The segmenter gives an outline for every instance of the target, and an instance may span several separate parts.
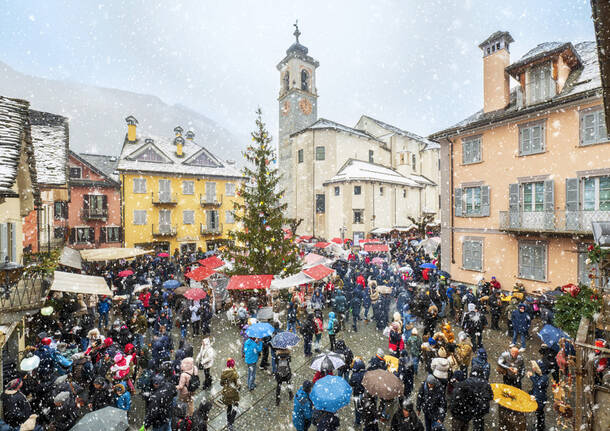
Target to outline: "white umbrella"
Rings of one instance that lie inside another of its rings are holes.
[[[330,352],[328,353],[323,353],[315,357],[312,362],[310,368],[317,371],[333,371],[346,364],[343,357],[344,356],[336,353]]]
[[[20,364],[20,369],[23,371],[31,371],[35,369],[39,366],[40,360],[40,359],[37,355],[33,355],[23,359]]]

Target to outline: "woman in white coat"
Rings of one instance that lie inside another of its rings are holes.
[[[205,379],[202,386],[202,389],[207,390],[212,386],[212,379],[210,371],[214,361],[216,355],[216,351],[212,346],[212,339],[208,337],[202,338],[202,344],[199,353],[196,358],[196,362],[199,366],[204,372],[204,377]]]
[[[198,336],[200,332],[200,323],[201,319],[200,312],[200,301],[195,299],[189,307],[189,309],[191,312],[191,320],[193,332],[193,336]]]

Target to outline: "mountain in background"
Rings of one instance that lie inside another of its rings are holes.
[[[236,136],[212,120],[197,112],[180,104],[168,105],[156,96],[141,94],[115,89],[99,87],[64,81],[46,79],[23,74],[0,62],[0,95],[28,100],[32,109],[45,111],[69,117],[70,131],[70,149],[76,152],[112,155],[119,156],[126,132],[125,116],[134,115],[139,121],[138,136],[150,135],[161,138],[173,138],[173,128],[178,125],[195,132],[195,141],[223,160],[232,159],[240,166],[243,158],[241,152],[248,141],[245,137]]]

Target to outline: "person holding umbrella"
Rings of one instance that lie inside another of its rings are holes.
[[[335,413],[343,407],[349,404],[351,398],[352,390],[350,386],[343,378],[336,376],[326,376],[315,383],[311,392],[310,396],[314,409],[317,410],[317,418],[316,423],[318,431],[335,431],[339,429],[340,421]]]
[[[297,431],[307,431],[311,425],[312,413],[312,402],[309,396],[313,387],[313,383],[309,380],[305,380],[302,385],[297,391],[294,401],[292,416],[292,421],[294,426]]]
[[[549,381],[549,376],[546,371],[547,371],[546,364],[542,361],[531,361],[531,371],[527,371],[527,375],[530,379],[532,383],[532,388],[529,393],[533,397],[534,397],[537,403],[536,418],[536,431],[545,431],[545,406],[547,402],[547,392]]]

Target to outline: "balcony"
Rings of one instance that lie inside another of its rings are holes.
[[[154,225],[153,223],[152,228],[152,235],[155,237],[171,237],[176,235],[177,229],[176,231],[176,226],[173,226],[168,224]]]
[[[152,197],[152,204],[155,205],[176,205],[177,203],[177,194],[175,193],[151,193]]]
[[[519,233],[550,233],[562,235],[592,235],[591,221],[610,221],[610,211],[573,211],[557,210],[553,212],[546,212],[542,211],[536,212],[518,212],[500,211],[499,216],[499,229],[506,232]]]
[[[218,223],[215,225],[200,224],[200,234],[203,235],[219,235],[222,233],[223,229],[222,224]]]
[[[81,218],[85,221],[105,221],[108,216],[108,208],[82,208],[81,213]]]
[[[224,196],[220,195],[220,199],[216,199],[216,197],[215,196],[205,195],[200,195],[200,203],[202,207],[220,207],[222,204],[223,197]]]

